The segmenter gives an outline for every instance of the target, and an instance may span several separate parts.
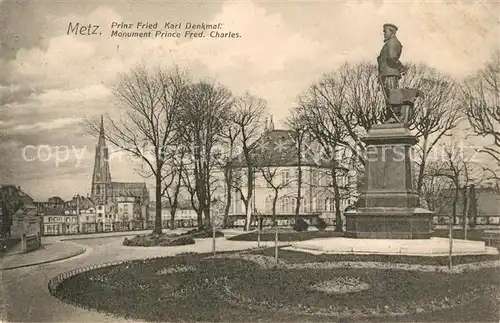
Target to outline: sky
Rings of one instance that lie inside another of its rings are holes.
[[[366,59],[375,63],[382,44],[382,25],[388,21],[399,26],[398,37],[403,44],[402,62],[423,62],[457,79],[470,75],[480,68],[500,46],[500,3],[489,1],[405,2],[389,1],[193,1],[189,2],[157,1],[140,2],[136,1],[103,2],[97,1],[2,1],[0,8],[0,184],[17,184],[37,200],[45,200],[52,195],[68,199],[77,194],[89,194],[97,138],[87,135],[82,128],[82,118],[99,116],[117,109],[112,91],[118,76],[139,64],[166,67],[176,65],[188,70],[193,77],[216,80],[238,95],[248,91],[266,100],[278,128],[295,104],[297,97],[326,72],[334,70],[345,62],[357,63]],[[222,23],[222,32],[240,33],[240,38],[121,39],[110,37],[112,22],[136,23]],[[114,181],[146,181],[133,170],[143,167],[125,158],[116,158],[111,161],[111,174]],[[67,35],[68,24],[99,25],[100,35]]]

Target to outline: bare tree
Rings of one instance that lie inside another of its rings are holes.
[[[500,177],[498,170],[500,167],[500,51],[496,51],[493,55],[490,61],[478,73],[467,80],[463,86],[461,99],[466,111],[466,114],[472,128],[476,135],[493,140],[491,145],[482,147],[481,152],[491,157],[496,163],[494,169],[485,166],[485,170],[493,175],[492,177],[498,180]]]
[[[251,143],[255,143],[262,132],[262,118],[266,108],[266,102],[259,98],[247,93],[235,101],[231,122],[234,126],[238,134],[236,142],[241,152],[239,163],[245,165],[246,172],[245,176],[239,176],[239,178],[235,178],[233,186],[240,196],[244,204],[246,216],[245,223],[245,230],[249,230],[250,226],[252,213],[255,206],[251,203],[254,192],[255,161],[252,154],[252,150],[256,147]],[[241,185],[242,180],[246,180],[246,185]],[[244,186],[247,192],[242,191]]]
[[[425,169],[428,157],[432,150],[440,141],[444,137],[450,135],[452,130],[457,126],[463,116],[458,100],[458,93],[456,83],[448,77],[423,64],[417,65],[409,64],[407,73],[402,80],[401,87],[415,88],[423,92],[424,96],[415,101],[414,112],[410,120],[410,129],[415,131],[415,136],[420,140],[417,149],[420,159],[418,163],[418,173],[416,187],[417,191],[421,194],[425,173]]]
[[[382,122],[384,115],[384,104],[383,97],[380,92],[375,65],[368,63],[361,63],[354,66],[345,64],[337,71],[327,74],[317,83],[311,86],[305,95],[305,101],[300,103],[302,110],[314,109],[319,118],[314,121],[320,123],[325,120],[322,116],[322,110],[328,111],[328,122],[333,122],[346,134],[337,139],[337,144],[348,148],[360,163],[364,165],[364,145],[360,139],[373,125]]]
[[[220,166],[223,169],[225,185],[225,198],[226,200],[224,214],[223,227],[227,227],[229,214],[232,202],[233,182],[234,169],[231,167],[231,163],[235,157],[237,153],[237,149],[236,142],[240,132],[239,126],[230,121],[234,119],[234,111],[231,111],[229,118],[230,122],[223,128],[221,135],[222,140],[222,144],[225,150],[226,150],[225,159]]]
[[[170,69],[159,69],[154,72],[144,67],[137,67],[127,74],[121,75],[118,84],[114,89],[114,94],[119,104],[122,120],[116,121],[108,116],[107,120],[106,139],[114,145],[138,158],[147,165],[147,169],[142,175],[146,177],[154,177],[155,183],[156,212],[153,233],[162,234],[161,208],[163,176],[162,171],[167,161],[172,158],[171,148],[176,146],[178,139],[178,115],[187,93],[188,79],[185,73],[176,68]],[[100,125],[99,121],[94,119],[87,119],[85,123],[86,130],[94,135],[99,133]]]
[[[272,212],[273,222],[276,226],[276,208],[277,202],[280,196],[280,192],[284,189],[290,186],[290,182],[285,180],[280,180],[281,175],[280,171],[281,167],[269,164],[267,165],[258,166],[258,170],[262,175],[266,183],[268,188],[272,190]]]
[[[338,70],[324,76],[321,81],[311,87],[307,92],[301,110],[306,111],[314,116],[311,120],[313,125],[319,123],[331,123],[322,130],[330,139],[330,147],[334,141],[337,146],[345,147],[351,151],[351,155],[356,157],[356,162],[350,162],[351,166],[362,172],[364,167],[364,153],[365,147],[361,139],[374,125],[383,122],[385,113],[385,102],[381,87],[378,80],[376,65],[369,63],[361,63],[353,66],[345,64]],[[414,112],[410,124],[420,142],[419,148],[420,160],[418,172],[417,189],[420,193],[425,173],[426,161],[432,149],[443,137],[448,135],[456,127],[462,116],[461,111],[458,107],[456,85],[451,79],[424,65],[410,65],[409,71],[401,82],[401,87],[412,87],[424,92],[425,96],[416,101]],[[333,127],[342,129],[342,138],[338,137],[334,140],[332,134],[323,130]]]
[[[233,100],[231,92],[226,87],[203,81],[190,85],[187,97],[183,105],[183,109],[180,114],[182,130],[180,133],[182,139],[188,150],[189,154],[192,158],[192,170],[184,173],[189,175],[185,181],[190,187],[191,200],[196,202],[192,204],[198,215],[198,226],[200,229],[203,225],[203,219],[210,224],[210,208],[216,180],[213,173],[217,165],[217,160],[213,157],[214,149],[221,140],[221,135],[228,122],[228,116]]]
[[[442,165],[438,165],[435,161],[430,161],[427,166],[427,170],[423,179],[421,193],[422,198],[425,203],[427,208],[439,215],[452,201],[453,196],[449,193],[453,191],[454,183],[450,179],[440,176],[435,176],[436,170],[444,168]]]
[[[293,180],[296,180],[297,193],[295,199],[296,200],[294,213],[296,218],[300,217],[299,216],[302,198],[303,176],[303,170],[304,152],[307,148],[306,147],[308,136],[309,138],[308,125],[306,121],[300,117],[300,116],[295,110],[287,121],[288,126],[291,130],[291,138],[295,146],[296,150],[296,159],[297,163],[296,178]]]
[[[470,154],[462,149],[456,142],[446,145],[441,145],[442,155],[439,159],[433,160],[430,164],[431,167],[428,169],[426,177],[431,178],[442,177],[447,179],[452,188],[451,202],[452,208],[451,219],[452,223],[456,225],[457,209],[457,204],[459,200],[461,187],[474,183],[478,183],[482,179],[474,179],[471,175],[474,165],[472,160],[473,154]],[[436,182],[442,185],[447,186],[447,184]],[[431,188],[431,191],[436,191],[436,188]]]
[[[312,91],[301,98],[297,111],[300,116],[301,122],[305,123],[313,141],[318,144],[321,149],[316,152],[316,157],[318,166],[330,168],[328,174],[330,178],[327,189],[332,191],[335,202],[336,231],[342,231],[342,212],[341,208],[342,190],[344,190],[339,183],[339,181],[346,169],[345,163],[350,164],[352,163],[357,164],[364,161],[364,156],[351,153],[354,151],[358,152],[357,144],[352,144],[354,140],[348,136],[353,133],[353,129],[349,130],[339,116],[345,102],[342,98],[342,92],[337,95],[332,95],[330,99],[326,101],[322,96],[318,98],[316,91]]]
[[[175,216],[179,203],[179,196],[181,192],[181,188],[183,187],[183,178],[186,166],[185,163],[186,149],[180,146],[176,153],[173,157],[168,163],[168,169],[164,177],[164,182],[165,182],[162,194],[164,196],[166,196],[170,209],[170,229],[175,230]]]

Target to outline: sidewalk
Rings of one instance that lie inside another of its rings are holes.
[[[68,242],[57,242],[51,243],[42,238],[42,245],[40,249],[27,253],[4,255],[0,260],[0,270],[5,270],[25,267],[52,262],[65,259],[79,255],[86,251],[85,247]]]
[[[146,234],[151,232],[151,230],[145,230],[143,231],[113,232],[90,234],[84,234],[68,236],[51,236],[42,238],[42,245],[40,249],[28,253],[12,252],[0,258],[0,270],[6,270],[27,267],[67,259],[82,254],[86,251],[85,247],[70,241],[73,240],[79,240],[100,239],[118,237],[134,236],[140,234]],[[234,235],[241,234],[240,230],[225,229],[224,232],[227,237]],[[169,230],[164,230],[165,233],[184,233],[190,229],[183,229]],[[121,241],[117,240],[120,245]],[[217,240],[225,240],[225,238]]]

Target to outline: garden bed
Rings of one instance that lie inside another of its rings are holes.
[[[184,245],[195,244],[195,239],[208,238],[213,238],[213,230],[202,230],[194,229],[182,234],[173,235],[169,235],[165,234],[159,235],[153,233],[141,235],[138,235],[131,239],[125,238],[122,245],[129,246],[139,246],[143,247],[160,246],[175,246]],[[222,237],[225,235],[220,231],[216,231],[216,237]]]
[[[292,241],[301,241],[319,238],[344,237],[344,232],[326,231],[307,231],[297,232],[290,228],[278,228],[278,240],[287,242]],[[250,232],[238,235],[228,238],[228,240],[241,241],[258,241],[258,233],[259,232],[255,231]],[[271,228],[266,228],[261,231],[260,236],[260,241],[275,241],[275,229]]]
[[[114,314],[115,316],[150,321],[335,321],[343,320],[352,321],[456,321],[462,318],[452,314],[464,312],[464,317],[478,321],[498,321],[498,293],[500,282],[500,268],[484,268],[460,274],[368,268],[295,268],[284,265],[277,267],[265,266],[232,253],[213,258],[206,254],[188,254],[142,261],[132,261],[124,264],[97,269],[77,275],[62,282],[57,288],[56,296],[67,302],[83,307]],[[360,286],[347,291],[340,286],[341,281]]]
[[[449,263],[449,256],[434,256],[430,257],[426,256],[396,255],[370,254],[319,254],[317,255],[304,252],[279,249],[279,256],[280,259],[290,263],[326,262],[370,262],[395,263],[440,266],[447,266]],[[452,258],[453,265],[491,261],[495,261],[500,260],[500,255],[454,255]],[[252,253],[268,256],[274,256],[275,248],[267,248],[254,251]]]

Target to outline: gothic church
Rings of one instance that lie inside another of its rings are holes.
[[[112,182],[109,164],[109,154],[105,139],[103,120],[101,115],[101,120],[100,131],[95,153],[95,161],[92,182],[91,193],[91,197],[96,204],[110,205],[114,205],[120,202],[133,200],[138,207],[140,214],[134,214],[134,218],[139,217],[146,219],[148,218],[147,214],[141,214],[148,210],[149,202],[149,192],[145,183],[135,182]]]

